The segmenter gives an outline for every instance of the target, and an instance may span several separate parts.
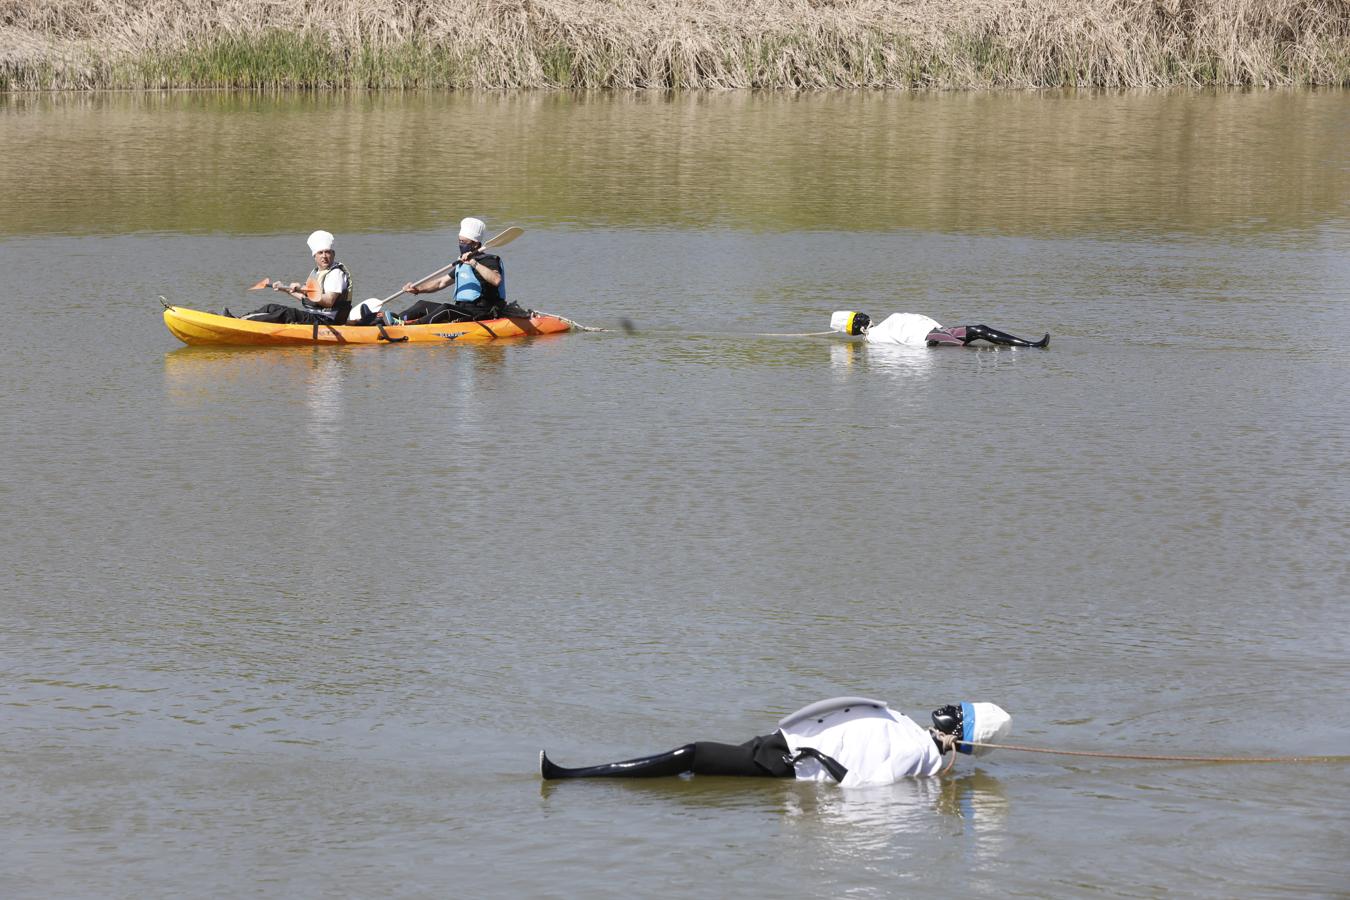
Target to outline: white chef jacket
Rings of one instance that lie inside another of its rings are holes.
[[[930,734],[912,720],[887,708],[862,704],[834,710],[799,721],[780,729],[790,749],[795,753],[802,747],[810,747],[836,760],[849,771],[840,786],[891,784],[905,777],[935,775],[942,768],[944,760]],[[834,782],[818,760],[806,758],[796,765],[797,779]]]
[[[865,340],[871,343],[898,344],[912,346],[926,346],[926,337],[928,333],[942,327],[938,322],[924,315],[923,314],[892,314],[880,323],[872,325],[865,334]]]

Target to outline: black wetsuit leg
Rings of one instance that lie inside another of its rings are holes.
[[[401,314],[407,324],[431,324],[481,320],[496,317],[497,309],[478,304],[458,302],[450,303],[436,303],[429,301],[419,301]]]
[[[336,323],[334,318],[313,311],[288,306],[281,304],[269,303],[250,313],[240,316],[239,318],[255,321],[286,324],[321,324],[332,325]]]
[[[448,304],[425,300],[419,300],[402,312],[397,314],[401,318],[408,323],[428,318],[446,309]]]
[[[1047,334],[1039,341],[1034,342],[994,329],[982,324],[964,326],[964,343],[968,344],[972,341],[982,339],[997,345],[1024,347],[1044,347],[1048,346],[1050,336]]]
[[[686,744],[668,752],[596,766],[569,768],[559,766],[548,759],[546,754],[541,754],[541,774],[546,779],[602,777],[639,778],[673,776],[692,771],[695,749],[695,744]]]
[[[780,731],[769,735],[756,737],[740,745],[733,745],[714,742],[694,742],[694,756],[692,770],[694,774],[752,777],[771,777],[788,778],[795,777],[795,767],[787,761],[791,752]]]
[[[463,321],[478,321],[500,317],[503,313],[503,306],[479,301],[477,302],[456,302],[452,308]]]
[[[599,777],[641,778],[671,776],[687,773],[747,777],[795,777],[795,768],[787,761],[790,751],[781,732],[758,737],[739,745],[710,742],[694,742],[664,753],[595,766],[572,768],[558,766],[541,754],[541,774],[547,779]]]

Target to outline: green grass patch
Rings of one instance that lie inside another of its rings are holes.
[[[151,52],[115,66],[111,75],[114,87],[171,87],[248,89],[267,88],[323,88],[348,86],[350,75],[345,55],[317,36],[310,34],[296,35],[275,31],[252,36],[224,35],[207,44],[178,51]]]

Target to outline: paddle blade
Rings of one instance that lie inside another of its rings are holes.
[[[264,278],[249,288],[250,291],[265,289],[271,286],[272,283],[270,278]]]
[[[489,240],[482,245],[482,249],[490,249],[500,247],[510,243],[520,237],[523,233],[523,229],[516,226],[511,226]]]

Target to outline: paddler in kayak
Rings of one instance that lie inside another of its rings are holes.
[[[429,324],[439,322],[473,321],[498,317],[503,314],[507,303],[504,270],[500,257],[480,252],[487,225],[482,220],[471,217],[461,220],[458,236],[459,261],[452,271],[439,278],[421,283],[406,283],[402,291],[411,294],[434,293],[454,285],[452,301],[447,303],[419,300],[397,317],[405,324]]]
[[[1050,336],[1047,332],[1039,341],[1031,341],[982,325],[965,325],[946,328],[936,321],[924,315],[908,313],[891,315],[879,323],[873,324],[868,314],[849,311],[837,311],[832,314],[830,324],[831,330],[854,336],[863,335],[867,341],[872,343],[914,346],[968,345],[980,339],[996,345],[1042,348],[1048,347]]]
[[[989,748],[972,746],[970,742],[986,743],[1004,738],[1011,732],[1011,716],[995,704],[965,702],[939,708],[930,714],[934,725],[926,730],[909,718],[889,709],[885,702],[859,697],[841,697],[812,704],[780,720],[776,731],[738,745],[695,741],[660,754],[590,767],[566,768],[554,764],[543,751],[540,755],[541,773],[544,780],[593,777],[644,778],[687,774],[785,778],[834,782],[846,787],[889,784],[906,777],[935,775],[944,769],[944,756],[953,749],[965,754],[987,755]]]
[[[315,266],[303,284],[292,282],[288,285],[277,283],[271,285],[274,289],[288,294],[304,305],[299,309],[281,304],[267,304],[252,312],[239,317],[248,320],[289,324],[347,324],[351,305],[352,285],[350,275],[344,265],[337,262],[334,249],[334,237],[330,232],[319,230],[312,233],[307,241]],[[233,317],[227,308],[224,314]]]

